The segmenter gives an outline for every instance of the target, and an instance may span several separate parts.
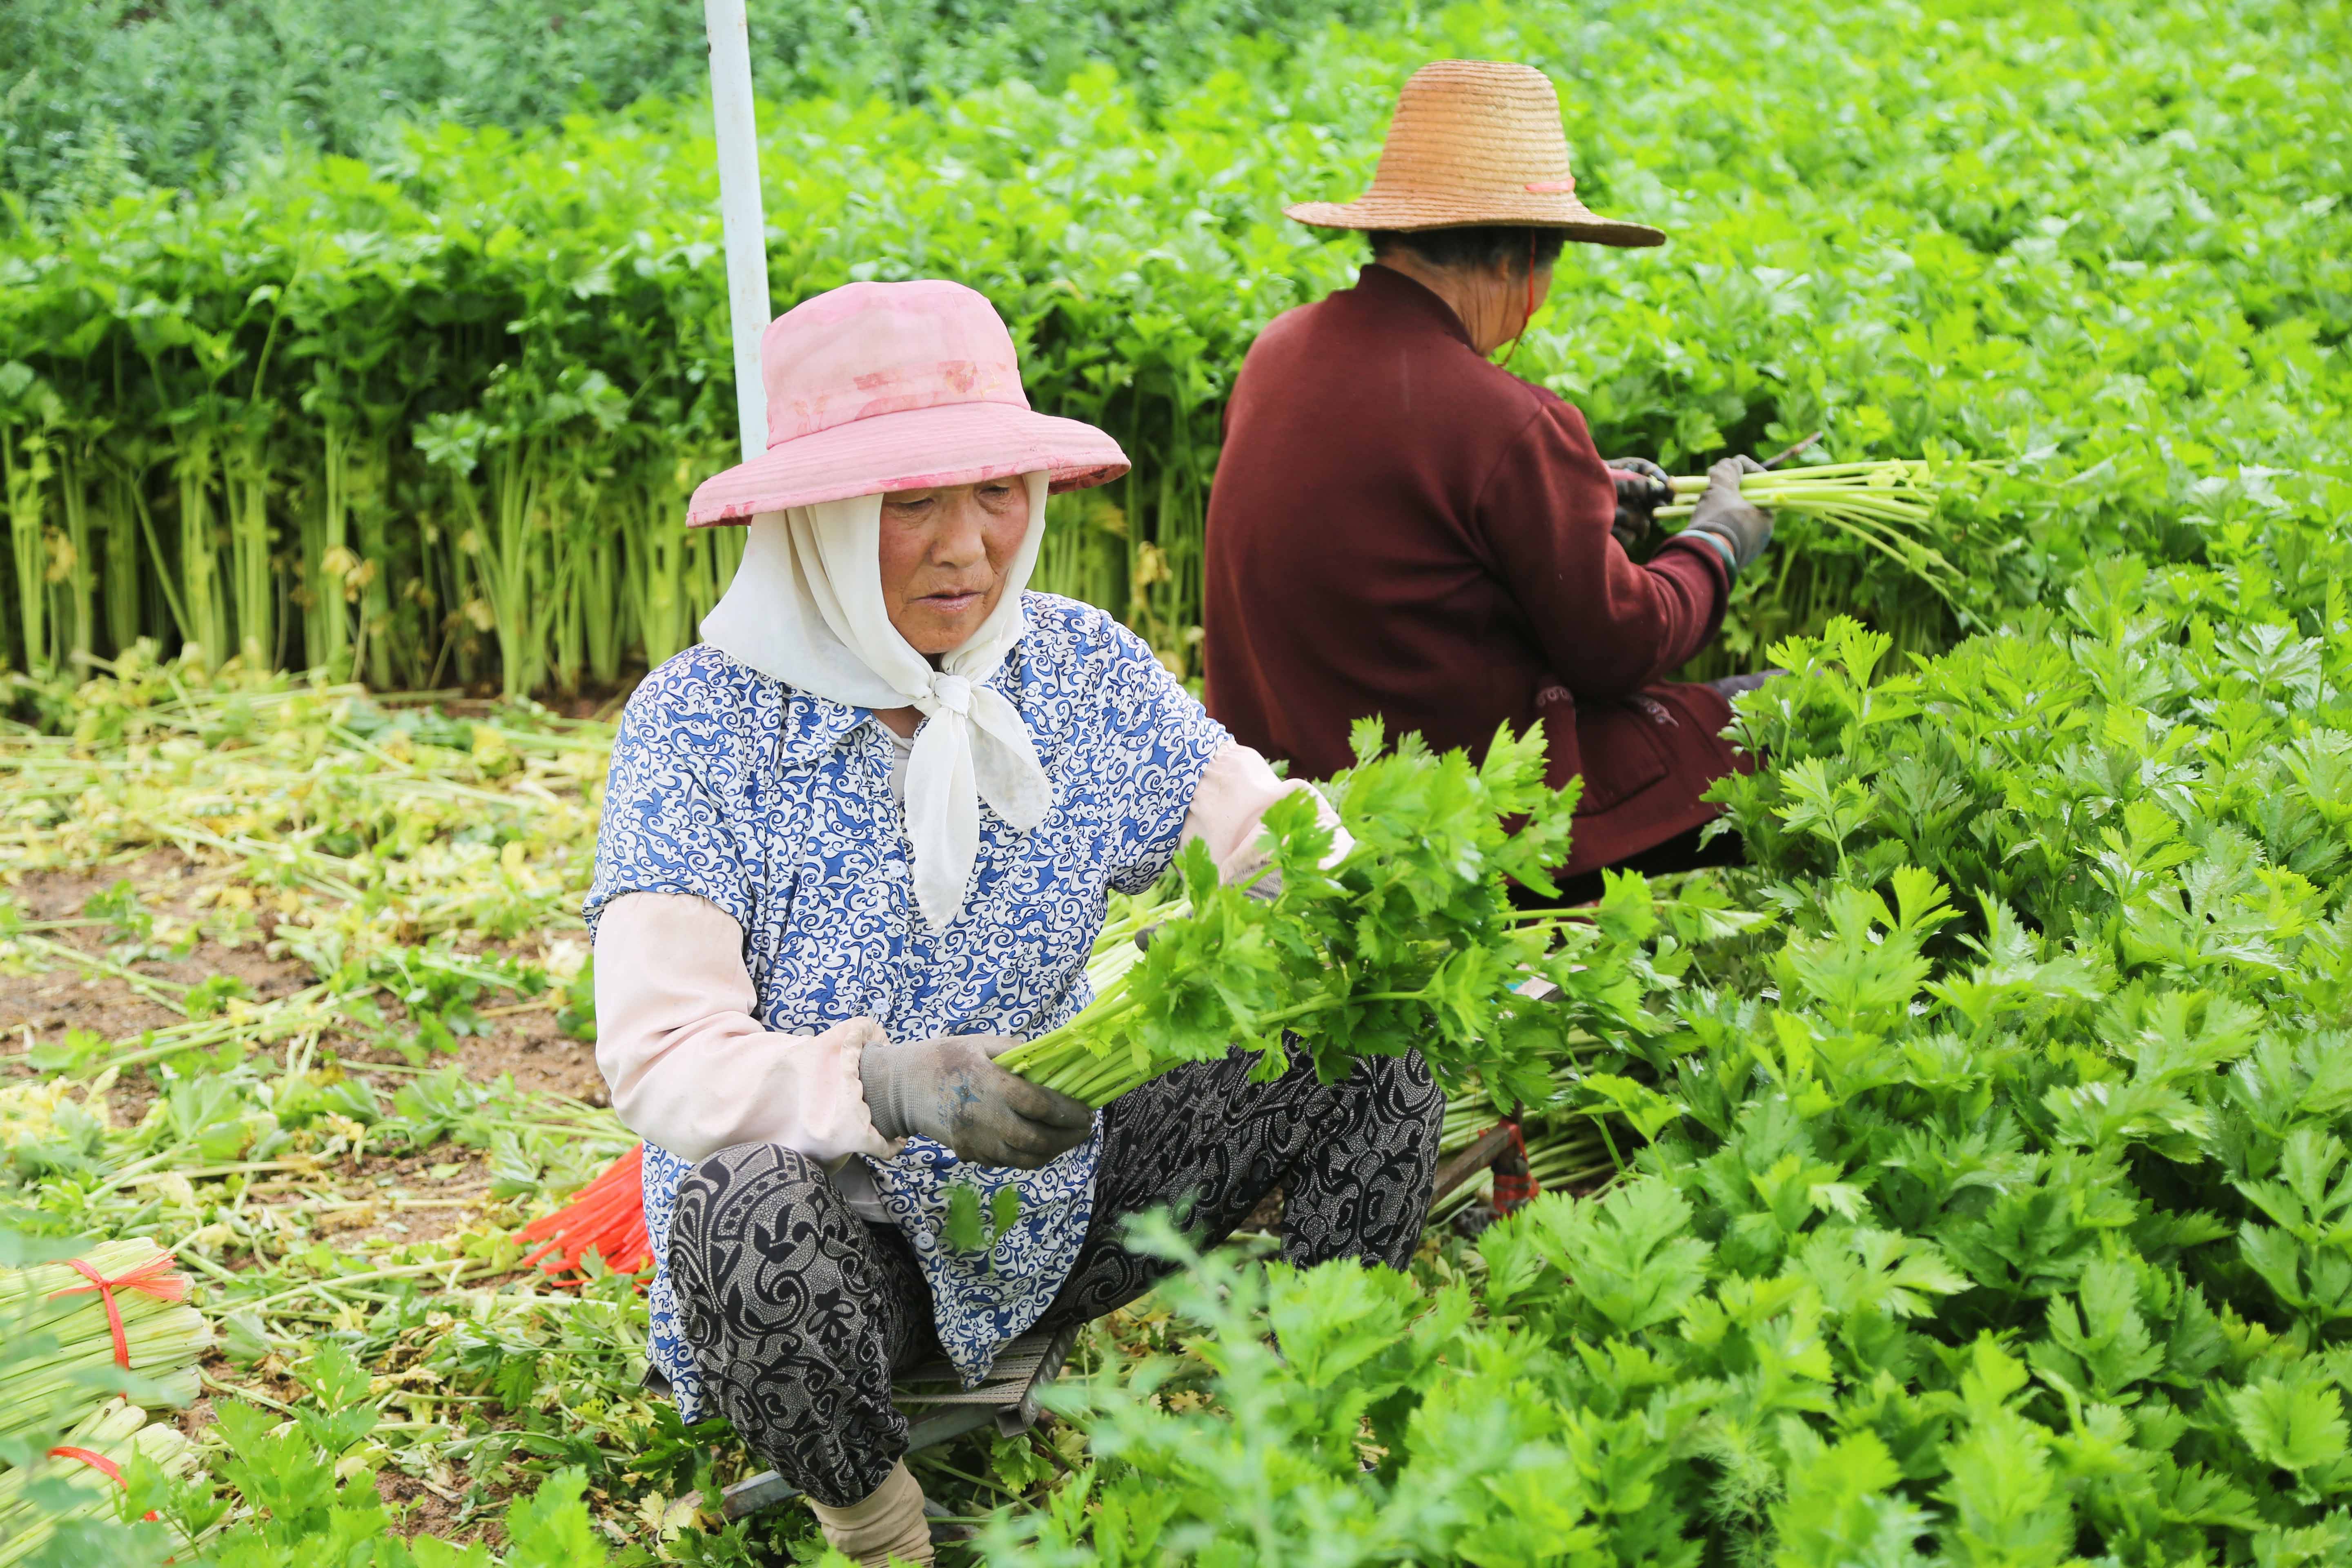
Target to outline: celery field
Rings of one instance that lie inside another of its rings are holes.
[[[1601,209],[1644,213],[1675,237],[1656,254],[1576,250],[1516,363],[1580,405],[1604,453],[1648,453],[1678,472],[1726,447],[1768,451],[1826,426],[1823,458],[1999,458],[2016,470],[1889,553],[1836,531],[1800,531],[1736,609],[1720,665],[1752,666],[1770,638],[1849,609],[1919,651],[2047,595],[2055,578],[2107,549],[2179,558],[2286,498],[2340,446],[2350,216],[2339,202],[2341,22],[2329,8],[2085,8],[2071,33],[2007,12],[1825,7],[1760,25],[1729,7],[1662,33],[1647,9],[1453,8],[1396,31],[1307,30],[1281,47],[1247,33],[1204,50],[1190,85],[1081,68],[1050,94],[1016,76],[938,103],[799,96],[765,106],[765,195],[775,308],[851,279],[949,275],[985,291],[1017,331],[1034,402],[1110,430],[1138,461],[1118,486],[1060,504],[1041,583],[1117,609],[1172,661],[1194,671],[1201,525],[1225,386],[1250,336],[1275,313],[1343,282],[1362,251],[1279,218],[1285,200],[1353,189],[1369,172],[1395,81],[1433,53],[1484,54],[1546,64],[1561,88],[1582,188]],[[16,226],[0,245],[0,420],[10,541],[5,649],[20,669],[113,653],[142,637],[254,668],[347,669],[378,689],[465,688],[520,695],[602,689],[682,647],[731,570],[735,535],[677,531],[684,494],[735,447],[711,153],[689,105],[545,127],[387,131],[373,160],[260,160],[228,191],[136,192]]]
[[[1363,251],[1280,217],[1280,207],[1360,189],[1404,75],[1447,55],[1527,61],[1559,84],[1581,197],[1670,234],[1653,252],[1573,247],[1513,366],[1584,409],[1601,448],[1685,473],[1827,432],[1779,484],[1796,501],[1879,472],[1894,500],[1790,510],[1693,675],[1785,668],[1737,709],[1759,772],[1717,787],[1748,866],[1616,885],[1533,942],[1566,1000],[1495,1022],[1485,1073],[1449,1086],[1449,1152],[1524,1098],[1538,1198],[1480,1232],[1442,1205],[1408,1272],[1285,1268],[1256,1227],[1172,1281],[1087,1331],[1034,1430],[961,1437],[909,1460],[961,1534],[942,1563],[1955,1568],[2342,1563],[2352,1552],[2352,18],[2333,4],[1473,5],[1411,9],[1315,3],[824,7],[752,3],[774,308],[856,279],[956,278],[1013,323],[1034,404],[1109,429],[1136,461],[1126,480],[1055,501],[1036,585],[1108,606],[1183,676],[1199,675],[1202,530],[1231,376],[1266,321],[1348,280]],[[643,1387],[645,1303],[627,1271],[551,1272],[523,1234],[632,1148],[593,1065],[593,968],[581,920],[614,719],[635,678],[687,645],[732,570],[740,535],[680,526],[686,493],[734,456],[733,393],[698,29],[646,0],[602,0],[557,29],[523,0],[369,19],[335,0],[143,9],[27,0],[0,23],[0,1563],[400,1568],[818,1562],[824,1546],[799,1504],[730,1523],[719,1492],[761,1468],[721,1420],[688,1427]],[[1371,763],[1333,793],[1360,842],[1408,846],[1423,806]],[[1057,1041],[1060,1082],[1108,1096],[1125,1069]],[[1114,940],[1104,1018],[1160,983]],[[1172,916],[1174,879],[1111,933]],[[1169,948],[1218,963],[1205,924]]]

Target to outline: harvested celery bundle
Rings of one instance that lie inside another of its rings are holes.
[[[150,1460],[169,1475],[184,1475],[194,1468],[196,1456],[187,1437],[171,1424],[149,1421],[144,1412],[119,1397],[111,1397],[87,1415],[41,1462],[24,1468],[0,1469],[0,1568],[29,1561],[68,1521],[110,1516],[117,1508],[123,1470],[137,1458]],[[68,1489],[76,1500],[61,1509],[56,1505],[57,1482]]]
[[[73,1261],[0,1270],[0,1325],[12,1343],[44,1347],[33,1356],[10,1358],[0,1394],[0,1437],[16,1437],[48,1417],[88,1380],[85,1374],[115,1365],[153,1383],[172,1404],[193,1404],[199,1391],[195,1363],[214,1339],[202,1313],[184,1304],[190,1283],[152,1239],[130,1238],[99,1243]]]
[[[1748,474],[1741,481],[1742,497],[1781,516],[1805,516],[1845,533],[1894,560],[1948,600],[1960,574],[1945,556],[1909,531],[1923,529],[1933,516],[1939,495],[1935,466],[1924,459],[1890,459],[1814,466]],[[1661,522],[1689,518],[1709,480],[1703,475],[1673,478],[1676,500],[1653,514]]]
[[[1271,902],[1221,883],[1203,848],[1193,845],[1181,863],[1186,913],[1166,921],[1150,947],[1114,975],[1096,974],[1097,997],[1069,1023],[997,1058],[1012,1071],[1098,1106],[1185,1062],[1216,1058],[1237,1046],[1257,1050],[1265,1079],[1286,1070],[1285,1032],[1295,1027],[1326,1082],[1344,1075],[1360,1054],[1397,1054],[1418,1046],[1449,1085],[1475,1071],[1500,1092],[1532,1101],[1549,1097],[1550,1072],[1572,1027],[1638,1024],[1640,989],[1631,979],[1622,938],[1647,931],[1650,903],[1637,879],[1621,885],[1592,922],[1528,920],[1510,906],[1509,881],[1550,892],[1547,868],[1563,863],[1574,794],[1547,787],[1540,727],[1517,738],[1503,730],[1479,765],[1459,752],[1435,755],[1412,735],[1384,756],[1377,721],[1356,727],[1357,766],[1333,782],[1331,795],[1355,847],[1334,868],[1322,865],[1334,841],[1303,795],[1278,802],[1265,819],[1283,889]],[[1534,974],[1549,979],[1565,994],[1556,1002],[1529,1003],[1513,988]]]

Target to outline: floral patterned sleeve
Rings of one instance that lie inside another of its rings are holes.
[[[732,711],[722,689],[696,678],[692,670],[667,667],[648,678],[629,702],[615,739],[604,800],[593,883],[583,910],[593,934],[603,910],[618,897],[637,891],[699,896],[727,912],[746,931],[754,926],[751,888],[738,826],[720,806],[726,779],[740,772],[739,760],[747,749],[741,716]]]
[[[1204,771],[1231,738],[1132,633],[1120,626],[1114,632],[1117,646],[1102,688],[1102,711],[1112,742],[1104,749],[1110,775],[1104,780],[1107,796],[1117,804],[1110,816],[1107,858],[1109,887],[1124,894],[1144,891],[1165,871],[1178,850],[1185,823]]]

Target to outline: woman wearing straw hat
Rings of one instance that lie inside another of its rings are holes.
[[[1349,765],[1350,722],[1378,713],[1392,733],[1420,731],[1433,746],[1483,749],[1498,725],[1546,721],[1554,784],[1584,777],[1569,875],[1629,860],[1660,870],[1693,862],[1698,828],[1716,814],[1699,796],[1739,759],[1719,735],[1730,718],[1724,689],[1662,681],[1715,635],[1733,581],[1769,539],[1770,520],[1738,494],[1745,458],[1717,463],[1690,525],[1641,565],[1626,554],[1664,492],[1662,473],[1639,461],[1603,464],[1576,408],[1486,358],[1521,332],[1547,290],[1563,241],[1639,247],[1663,242],[1659,230],[1596,216],[1577,198],[1554,88],[1534,68],[1486,61],[1437,61],[1404,86],[1370,191],[1354,203],[1295,205],[1287,215],[1306,224],[1369,232],[1374,255],[1355,287],[1277,318],[1254,344],[1236,380],[1207,519],[1205,604],[1207,703],[1238,739],[1315,778]]]
[[[850,284],[776,320],[762,342],[770,448],[696,492],[690,523],[750,522],[741,569],[694,647],[653,672],[630,699],[613,757],[587,916],[595,934],[599,1062],[622,1120],[646,1139],[644,1207],[656,1258],[649,1357],[688,1420],[723,1413],[751,1448],[810,1497],[828,1539],[857,1561],[932,1561],[919,1488],[903,1463],[908,1427],[890,1401],[893,1372],[944,1356],[972,1385],[1013,1336],[1097,1316],[1142,1293],[1163,1266],[1119,1245],[1127,1216],[1182,1199],[1204,1239],[1227,1234],[1275,1183],[1286,1187],[1286,1252],[1302,1263],[1351,1256],[1402,1267],[1415,1245],[1430,1194],[1443,1101],[1418,1056],[1374,1059],[1330,1087],[1307,1071],[1251,1084],[1248,1057],[1176,1070],[1097,1113],[995,1066],[1001,1049],[1066,1021],[1088,997],[1082,970],[1112,891],[1148,888],[1187,839],[1203,838],[1229,879],[1257,869],[1259,816],[1289,785],[1203,712],[1137,638],[1096,608],[1026,590],[1051,490],[1102,483],[1129,466],[1108,436],[1028,409],[1008,331],[983,298],[953,283]],[[943,1226],[951,1187],[975,1188],[984,1215],[1017,1193],[1017,1215],[985,1250],[959,1250]]]

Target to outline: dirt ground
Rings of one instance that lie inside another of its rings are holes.
[[[23,1053],[30,1045],[57,1043],[76,1027],[118,1042],[181,1020],[176,1012],[142,994],[130,981],[58,962],[41,971],[0,974],[1,1078],[26,1076]],[[462,1039],[454,1060],[470,1079],[488,1084],[509,1073],[519,1089],[562,1093],[601,1106],[606,1097],[591,1047],[559,1033],[552,999],[540,998],[506,1008],[494,1004],[480,1009],[491,1027],[487,1034]],[[234,879],[230,869],[197,867],[173,851],[158,850],[127,864],[94,871],[42,871],[25,874],[6,889],[26,922],[77,919],[91,899],[126,879],[137,888],[146,909],[168,920],[190,923],[205,913],[214,889]],[[255,939],[231,945],[206,937],[180,958],[142,959],[127,966],[135,973],[188,984],[224,973],[242,983],[250,999],[279,999],[313,983],[308,965],[297,959],[268,954],[275,917],[263,915]],[[320,1041],[351,1070],[362,1071],[369,1061],[403,1059],[366,1042],[331,1032]],[[105,955],[105,928],[95,925],[42,934],[95,956]],[[152,1089],[126,1082],[117,1095],[120,1109],[135,1119]],[[385,999],[386,1015],[397,1020],[399,1005]]]
[[[509,1224],[513,1211],[492,1194],[488,1155],[446,1141],[424,1152],[347,1153],[255,1180],[248,1189],[255,1209],[299,1209],[305,1234],[341,1249],[431,1241],[489,1217]],[[59,1044],[75,1028],[130,1045],[144,1031],[183,1022],[181,1013],[142,994],[132,981],[54,957],[32,956],[16,973],[0,967],[0,1084],[32,1077],[27,1047]],[[90,900],[127,879],[165,938],[204,930],[216,889],[237,879],[234,868],[198,866],[173,850],[157,850],[121,864],[80,870],[32,871],[0,882],[0,891],[25,923],[80,920]],[[494,994],[478,1005],[488,1029],[426,1065],[454,1065],[482,1085],[509,1076],[520,1090],[556,1092],[601,1107],[607,1100],[591,1046],[567,1037],[556,1026],[557,999],[543,996],[517,1003]],[[277,917],[264,910],[235,942],[204,933],[180,956],[138,957],[121,965],[136,975],[190,985],[221,973],[236,979],[252,1002],[280,1000],[314,984],[311,967],[301,959],[270,953]],[[458,1543],[502,1538],[492,1519],[478,1516],[462,1524],[469,1474],[461,1462],[425,1477],[387,1464],[375,1479],[402,1537],[433,1533]],[[200,1365],[207,1392],[176,1418],[192,1437],[213,1425],[215,1394],[250,1395],[285,1408],[305,1394],[277,1358],[241,1367],[216,1352]],[[415,1076],[406,1057],[371,1039],[331,1030],[320,1039],[320,1056],[368,1080],[386,1098]],[[108,924],[98,922],[37,933],[103,962],[118,962]],[[157,1096],[150,1075],[133,1070],[116,1083],[109,1100],[118,1121],[137,1121]],[[237,1273],[260,1265],[251,1251],[228,1247],[215,1264]],[[397,1000],[376,997],[395,1034],[405,1033]],[[519,945],[513,956],[536,956],[536,942]]]

